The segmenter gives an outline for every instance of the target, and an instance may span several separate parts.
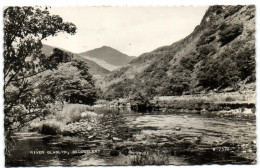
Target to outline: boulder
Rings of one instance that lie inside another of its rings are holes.
[[[111,150],[110,155],[111,156],[118,156],[119,154],[120,153],[116,150]]]

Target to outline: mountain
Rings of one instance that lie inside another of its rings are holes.
[[[196,26],[193,32],[185,38],[174,43],[172,45],[161,47],[149,53],[145,53],[133,60],[127,65],[110,73],[103,81],[100,86],[103,91],[105,91],[104,96],[108,98],[128,97],[140,91],[144,95],[149,97],[156,96],[167,96],[187,94],[203,93],[211,91],[220,91],[224,89],[235,90],[241,90],[247,84],[254,84],[255,80],[255,6],[251,5],[247,6],[223,6],[217,5],[215,6],[210,6],[202,19],[200,25]]]
[[[117,50],[107,46],[102,46],[104,47],[94,49],[86,52],[81,53],[77,54],[85,58],[93,59],[93,61],[97,61],[97,63],[101,63],[101,65],[103,65],[107,66],[107,68],[113,70],[120,67],[125,65],[135,58],[137,58],[133,56],[129,56],[125,54],[124,54]],[[108,65],[105,65],[105,61]],[[110,68],[109,66],[110,64],[111,66]],[[102,62],[103,61],[103,64]]]
[[[98,78],[102,77],[108,74],[109,72],[108,70],[100,66],[96,63],[93,61],[83,58],[80,56],[76,54],[73,54],[74,58],[85,62],[88,65],[89,69],[89,73],[94,76],[93,77],[97,79]],[[51,55],[52,52],[55,47],[44,44],[43,43],[42,51],[46,56]],[[63,49],[60,49],[67,52],[70,52]]]

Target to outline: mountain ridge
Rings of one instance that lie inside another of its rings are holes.
[[[108,74],[109,72],[108,70],[100,66],[96,63],[93,61],[89,60],[78,55],[70,52],[72,54],[75,59],[80,60],[84,62],[88,65],[89,69],[89,73],[95,78],[99,78],[104,76]],[[58,48],[56,47],[52,46],[44,44],[43,43],[42,51],[44,54],[48,56],[51,55],[52,52],[54,48]],[[58,49],[60,49],[64,51],[68,52],[70,51],[60,48]]]
[[[112,72],[103,80],[103,84],[100,86],[105,93],[105,97],[127,97],[137,92],[142,92],[143,95],[150,96],[166,96],[199,93],[216,90],[220,90],[229,87],[236,91],[241,83],[255,82],[255,47],[254,49],[255,41],[254,35],[255,33],[255,5],[241,6],[242,5],[234,6],[229,5],[225,6],[216,5],[208,8],[200,24],[194,28],[194,31],[186,37],[168,46],[159,47],[151,52],[142,54],[137,58],[133,60],[127,65],[119,69]]]
[[[83,57],[87,56],[88,57],[97,58],[105,61],[110,64],[114,66],[123,66],[125,65],[135,58],[137,58],[133,56],[129,56],[111,47],[107,46],[101,46],[103,47],[93,49],[88,51],[77,54]]]

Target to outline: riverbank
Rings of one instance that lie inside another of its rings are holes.
[[[168,96],[154,97],[153,99],[146,101],[133,101],[129,98],[113,100],[111,101],[99,100],[96,106],[99,107],[106,106],[110,107],[123,108],[129,108],[133,110],[138,112],[153,111],[157,111],[177,113],[193,113],[209,115],[213,115],[221,117],[232,117],[250,119],[255,119],[255,92],[244,91],[246,92],[215,93],[201,94],[192,95],[172,96]]]
[[[43,134],[54,135],[85,136],[87,135],[92,136],[95,129],[100,123],[101,119],[108,111],[97,114],[94,109],[110,107],[119,109],[121,108],[143,113],[148,112],[156,112],[168,114],[198,114],[212,117],[229,118],[241,120],[255,120],[255,92],[244,92],[246,93],[232,92],[234,93],[206,94],[194,95],[172,96],[155,97],[146,104],[139,104],[128,99],[121,99],[110,101],[99,100],[96,105],[90,106],[79,104],[65,104],[63,107],[42,119],[36,119],[30,123],[26,130],[31,131],[37,131]],[[140,110],[139,106],[143,106]]]
[[[238,93],[234,94],[195,95],[191,96],[189,95],[170,97],[156,97],[149,102],[150,107],[144,111],[139,111],[131,110],[131,103],[126,99],[114,100],[110,102],[104,101],[98,101],[98,105],[90,106],[79,104],[66,104],[43,119],[37,119],[31,122],[29,126],[23,130],[26,136],[28,131],[32,133],[32,137],[17,138],[16,141],[22,144],[28,140],[36,144],[45,145],[46,150],[49,151],[58,149],[71,152],[76,151],[99,151],[95,153],[78,153],[70,154],[70,157],[75,158],[71,164],[60,162],[60,166],[73,166],[100,165],[146,165],[153,164],[162,165],[172,164],[176,165],[197,164],[254,164],[256,156],[256,146],[254,100],[254,94],[242,95]],[[8,156],[10,165],[14,162],[12,156]],[[40,138],[35,136],[42,137],[47,140],[33,142]],[[25,164],[17,161],[16,166]],[[18,150],[23,146],[21,144],[17,149]],[[92,162],[87,159],[91,158]],[[78,159],[81,163],[77,163]],[[38,132],[41,134],[34,134]]]
[[[57,162],[59,166],[76,166],[99,165],[142,165],[157,164],[169,165],[167,164],[180,165],[219,164],[254,164],[256,156],[256,137],[255,132],[256,124],[254,120],[246,121],[240,121],[232,118],[208,117],[204,115],[197,114],[181,113],[175,114],[160,111],[145,113],[138,113],[121,108],[108,108],[100,107],[92,113],[96,113],[98,117],[97,123],[90,131],[83,125],[89,122],[83,119],[74,123],[74,126],[78,125],[82,130],[74,134],[64,134],[47,136],[44,140],[39,140],[38,134],[31,137],[17,138],[18,145],[14,151],[21,150],[26,154],[26,150],[41,149],[45,151],[61,150],[70,152],[70,155],[48,155],[48,159],[52,160],[58,157]],[[32,166],[36,162],[40,165],[49,164],[49,161],[38,163],[38,160],[45,160],[39,156],[33,155]],[[14,159],[10,157],[10,163],[17,161],[17,165],[22,165],[21,158]],[[95,153],[83,153],[86,151],[99,151]],[[29,145],[28,149],[24,149],[24,144]],[[73,153],[73,151],[78,151],[78,153]],[[27,153],[27,157],[31,157]],[[37,144],[39,146],[32,146]]]
[[[89,135],[97,125],[99,120],[100,115],[94,112],[94,108],[91,106],[79,104],[66,104],[58,110],[54,110],[51,114],[48,115],[43,118],[38,118],[30,122],[28,126],[23,129],[23,130],[27,131],[32,132],[36,131],[42,134],[49,135],[67,135],[72,136],[77,135],[75,136],[84,135]]]

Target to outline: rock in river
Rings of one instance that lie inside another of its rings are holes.
[[[118,156],[119,154],[120,153],[116,150],[112,150],[110,153],[110,156]]]
[[[176,131],[181,131],[181,127],[176,127],[176,129],[175,127]]]
[[[122,141],[122,139],[117,137],[112,137],[112,140],[116,142],[118,142]]]

